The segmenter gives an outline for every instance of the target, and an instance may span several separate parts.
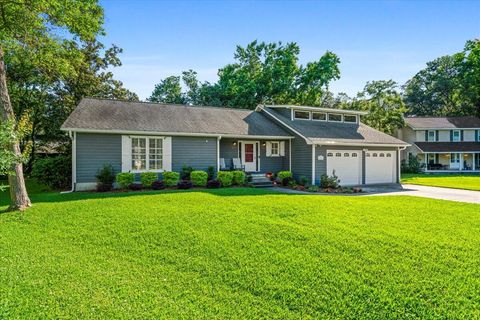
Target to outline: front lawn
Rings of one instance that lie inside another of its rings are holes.
[[[445,187],[450,188],[472,190],[480,190],[480,174],[428,174],[402,174],[401,182],[405,184],[412,184],[430,186]]]
[[[239,188],[210,191],[180,191],[104,194],[82,193],[60,195],[56,193],[32,193],[34,207],[22,214],[17,212],[0,214],[0,318],[243,318],[314,319],[323,318],[356,319],[421,318],[425,319],[454,318],[480,318],[480,213],[478,205],[403,196],[381,197],[316,196],[275,194],[265,190]],[[5,208],[6,198],[2,193],[0,209]]]

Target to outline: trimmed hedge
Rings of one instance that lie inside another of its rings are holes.
[[[228,187],[232,185],[233,179],[233,173],[229,171],[221,171],[217,173],[217,180],[221,182],[222,187]]]
[[[245,182],[246,177],[245,172],[241,171],[232,171],[233,176],[233,180],[232,183],[236,185],[243,185]]]
[[[192,171],[190,174],[190,179],[192,182],[194,186],[204,187],[207,185],[208,177],[208,173],[204,171]]]
[[[280,181],[283,181],[283,179],[288,178],[292,178],[293,176],[292,172],[290,171],[281,171],[277,173],[277,176]]]
[[[116,181],[120,188],[125,189],[129,188],[130,185],[134,183],[135,178],[135,174],[133,173],[128,172],[124,172],[122,173],[118,173],[116,177]]]
[[[162,177],[163,175],[163,179],[165,186],[169,187],[176,186],[180,178],[180,174],[176,172],[175,172],[165,171],[167,172],[163,172]]]
[[[154,172],[142,172],[140,175],[140,180],[143,187],[150,188],[154,182],[158,179],[158,174]]]

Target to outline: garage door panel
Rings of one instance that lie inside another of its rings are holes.
[[[380,150],[378,151],[368,151],[365,156],[365,162],[366,180],[365,178],[367,184],[386,183],[396,183],[395,166],[396,161],[395,156],[395,151]]]
[[[338,176],[341,185],[356,185],[361,184],[362,180],[361,179],[361,151],[357,150],[327,150],[327,175],[331,176],[335,171],[335,175]]]

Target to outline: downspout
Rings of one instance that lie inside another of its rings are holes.
[[[218,136],[217,139],[217,172],[221,171],[220,170],[220,141],[222,137],[223,136]]]
[[[76,176],[76,133],[71,131],[69,131],[69,137],[71,138],[72,142],[72,177],[71,188],[70,190],[61,192],[61,194],[65,194],[74,192],[75,190]]]
[[[312,181],[312,185],[315,185],[315,172],[316,166],[315,148],[315,144],[312,144]]]

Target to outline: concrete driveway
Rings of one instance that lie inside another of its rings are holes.
[[[365,193],[361,194],[367,196],[375,196],[398,195],[406,195],[436,199],[447,200],[461,202],[480,204],[480,191],[475,191],[456,189],[437,187],[416,185],[406,184],[401,185],[379,186],[368,187],[364,188]]]

